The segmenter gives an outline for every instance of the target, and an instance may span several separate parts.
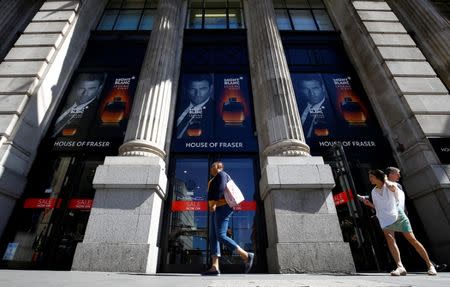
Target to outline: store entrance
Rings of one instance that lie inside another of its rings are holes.
[[[77,243],[82,241],[92,205],[95,191],[92,186],[92,182],[97,166],[102,163],[103,159],[83,156],[60,156],[49,160],[46,164],[41,164],[30,173],[30,180],[26,189],[25,197],[16,208],[6,234],[7,239],[2,241],[2,266],[9,268],[20,268],[66,270],[70,270]]]
[[[218,157],[210,155],[197,157],[187,156],[176,156],[172,163],[170,188],[165,215],[165,233],[162,239],[162,257],[161,272],[198,273],[207,269],[210,259],[210,254],[208,240],[208,228],[207,185],[209,178],[209,167]],[[266,241],[266,235],[263,212],[257,186],[257,177],[258,171],[255,158],[249,157],[221,157],[220,159],[224,164],[225,170],[234,180],[243,192],[245,200],[240,206],[239,211],[235,211],[229,225],[228,235],[232,238],[245,250],[254,252],[258,255],[252,272],[266,272],[265,257]],[[242,261],[238,255],[222,246],[221,271],[225,273],[241,273],[243,269]]]

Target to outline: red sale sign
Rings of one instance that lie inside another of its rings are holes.
[[[353,194],[351,190],[347,190],[342,192],[341,192],[337,194],[333,195],[333,198],[336,206],[347,203],[349,201],[354,199]]]

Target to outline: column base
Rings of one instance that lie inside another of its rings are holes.
[[[310,243],[279,243],[267,249],[267,257],[275,260],[268,260],[268,268],[270,273],[344,273],[354,273],[355,269],[349,245],[343,242],[312,242]]]
[[[78,244],[75,254],[72,269],[88,271],[129,272],[156,273],[158,261],[158,250],[157,243],[164,200],[166,192],[167,178],[165,174],[165,163],[160,157],[107,157],[104,164],[98,167],[94,178],[93,185],[96,189],[94,203],[87,226],[83,242]]]
[[[77,271],[90,271],[113,272],[126,272],[147,273],[156,274],[158,252],[159,248],[153,245],[147,244],[108,243],[90,243],[78,243],[72,266],[72,270]]]
[[[269,272],[274,273],[337,272],[345,273],[356,272],[349,244],[344,242],[331,191],[335,184],[330,166],[326,165],[321,157],[268,157],[264,168],[262,172],[260,184],[261,196],[264,202],[268,241],[267,255]]]

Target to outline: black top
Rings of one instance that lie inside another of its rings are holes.
[[[224,171],[220,171],[211,181],[209,186],[208,195],[208,201],[212,200],[216,201],[220,199],[224,199],[224,192],[226,187],[226,183],[228,182],[229,175],[225,172]]]

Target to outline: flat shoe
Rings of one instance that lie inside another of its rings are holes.
[[[403,267],[398,267],[394,270],[390,272],[391,276],[405,276],[407,273],[406,269]]]
[[[253,265],[254,257],[255,257],[254,253],[250,253],[249,251],[248,255],[248,259],[246,263],[245,262],[245,266],[244,273],[248,274],[251,269]]]
[[[433,275],[431,276],[437,275],[437,272],[434,266],[432,266],[434,265],[430,266],[427,272],[428,275]]]
[[[206,271],[201,273],[201,276],[218,276],[220,275],[220,271],[216,270],[208,270]]]

